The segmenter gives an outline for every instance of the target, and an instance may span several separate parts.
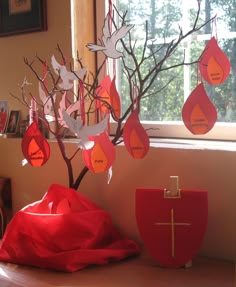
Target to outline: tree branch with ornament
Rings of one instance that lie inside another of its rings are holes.
[[[143,159],[149,151],[149,137],[140,120],[139,114],[143,99],[150,97],[158,97],[158,93],[165,88],[173,79],[169,80],[161,89],[153,90],[153,85],[162,72],[186,65],[200,64],[204,53],[192,62],[186,62],[184,55],[181,61],[168,67],[167,62],[171,57],[175,57],[175,52],[185,39],[200,30],[215,18],[212,18],[202,24],[198,24],[201,8],[200,1],[196,1],[197,5],[197,12],[191,29],[184,33],[180,27],[178,37],[167,43],[156,46],[155,40],[149,39],[148,28],[148,23],[144,23],[145,27],[145,37],[142,47],[142,51],[138,53],[137,43],[132,37],[132,30],[135,26],[127,21],[127,12],[122,14],[115,6],[111,6],[104,20],[102,31],[102,38],[96,43],[88,43],[87,47],[91,53],[99,53],[104,56],[104,60],[94,74],[87,70],[86,65],[79,56],[79,51],[76,60],[80,68],[75,71],[72,64],[68,63],[65,56],[58,45],[57,50],[57,55],[52,55],[49,63],[37,55],[33,61],[24,60],[26,64],[38,81],[38,95],[34,96],[27,91],[30,87],[29,82],[25,79],[20,89],[20,95],[15,97],[30,109],[29,126],[23,136],[22,143],[22,151],[26,162],[34,166],[42,166],[50,159],[50,146],[48,142],[48,137],[41,131],[43,130],[57,141],[61,155],[67,168],[68,176],[68,186],[77,190],[84,177],[88,171],[95,173],[108,172],[108,180],[110,180],[116,152],[115,147],[123,141],[129,154],[135,159]],[[121,110],[122,99],[116,86],[116,79],[115,68],[112,72],[107,69],[108,61],[111,61],[113,66],[122,65],[127,81],[130,101],[125,110]],[[84,166],[78,174],[74,172],[74,160],[82,152]],[[70,156],[67,152],[66,138],[73,138],[76,149]],[[112,120],[116,125],[115,132],[110,136],[110,124]],[[103,79],[104,70],[108,71]],[[149,66],[148,70],[143,68]],[[38,127],[40,123],[43,128]],[[119,21],[114,21],[118,17]]]

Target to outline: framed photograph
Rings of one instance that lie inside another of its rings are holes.
[[[25,33],[29,33],[34,32],[47,30],[47,21],[46,4],[46,0],[0,0],[0,37],[8,36]]]
[[[0,101],[0,133],[4,133],[6,127],[8,116],[8,102],[6,101]]]
[[[8,123],[7,124],[6,133],[11,134],[16,134],[18,130],[19,121],[20,117],[20,111],[12,110],[9,115]]]

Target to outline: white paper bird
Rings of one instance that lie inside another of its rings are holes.
[[[69,115],[64,109],[62,112],[64,121],[69,128],[71,132],[72,132],[76,135],[79,140],[78,142],[78,146],[83,149],[89,150],[90,149],[94,146],[94,141],[89,140],[89,136],[95,136],[100,134],[106,130],[108,123],[109,115],[106,115],[104,119],[100,122],[97,124],[91,126],[83,125],[82,121],[79,119],[75,119],[69,116]]]
[[[124,25],[122,26],[111,34],[109,27],[109,16],[108,13],[105,19],[103,28],[102,45],[98,45],[92,44],[91,43],[87,44],[87,48],[91,51],[94,52],[98,51],[102,51],[107,57],[115,59],[122,57],[123,57],[123,53],[117,50],[116,47],[117,43],[121,38],[125,37],[128,32],[135,26],[133,25]]]
[[[51,63],[54,70],[56,74],[60,75],[62,82],[59,83],[59,87],[62,89],[67,90],[71,89],[73,86],[73,81],[78,79],[83,80],[87,70],[86,68],[82,68],[78,71],[75,71],[74,73],[70,71],[68,71],[65,65],[60,65],[56,60],[54,54],[51,58]]]

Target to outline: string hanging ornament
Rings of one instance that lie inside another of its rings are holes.
[[[197,66],[197,86],[191,93],[184,104],[182,111],[182,118],[185,125],[191,133],[200,135],[208,133],[214,126],[217,120],[217,112],[216,108],[207,94],[203,80],[212,86],[221,84],[225,82],[229,75],[231,67],[230,61],[226,55],[218,45],[217,36],[216,19],[214,19],[212,25],[212,32],[215,28],[216,37],[211,35],[211,38],[204,49]],[[200,77],[202,82],[198,83]]]
[[[39,129],[38,122],[37,106],[36,102],[34,98],[33,97],[31,101],[30,112],[30,124],[23,137],[21,145],[22,149],[22,152],[25,157],[26,161],[33,166],[38,167],[44,165],[48,160],[50,156],[50,148],[49,144]]]
[[[202,78],[211,85],[215,85],[224,83],[230,74],[231,66],[230,62],[228,58],[221,48],[219,47],[218,43],[217,34],[216,19],[214,19],[212,25],[212,31],[215,26],[216,34],[215,32],[216,36],[212,36],[208,43],[207,44],[203,52],[199,62],[199,68]]]
[[[146,131],[140,122],[139,115],[139,102],[137,90],[138,89],[136,85],[133,85],[133,110],[123,127],[123,137],[125,146],[127,150],[133,158],[137,159],[141,159],[145,157],[149,150],[150,141]]]

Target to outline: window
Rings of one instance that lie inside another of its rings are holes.
[[[197,65],[187,66],[183,66],[160,73],[151,88],[149,92],[159,91],[155,95],[143,99],[141,103],[140,116],[143,123],[147,128],[150,136],[178,138],[196,138],[207,139],[236,140],[236,96],[235,89],[236,77],[235,68],[233,64],[236,60],[236,21],[234,15],[236,8],[236,4],[232,4],[232,1],[220,0],[201,0],[201,11],[199,19],[199,25],[217,14],[217,16],[215,24],[210,23],[198,32],[187,38],[178,48],[178,49],[168,61],[167,65],[174,65],[185,57],[186,62],[195,61],[200,55],[209,39],[213,36],[216,36],[220,47],[231,61],[231,73],[225,83],[215,86],[208,85],[204,82],[207,93],[217,110],[218,118],[217,122],[211,131],[204,135],[197,136],[191,134],[183,124],[181,113],[184,102],[191,92],[196,86],[198,82],[197,73]],[[166,1],[156,0],[116,0],[116,6],[119,11],[128,11],[127,16],[131,24],[136,24],[132,30],[132,36],[137,41],[136,46],[136,51],[143,46],[145,35],[145,23],[148,22],[148,38],[150,43],[155,39],[156,50],[157,48],[177,37],[179,32],[179,25],[185,33],[193,24],[198,6],[198,1],[180,0],[170,0]],[[129,101],[127,80],[125,74],[122,69],[122,61],[117,61],[117,85],[121,94],[123,109],[127,106]],[[97,29],[101,29],[102,24],[100,15],[100,23]],[[148,65],[144,69],[149,69]],[[98,31],[99,35],[102,31]]]

